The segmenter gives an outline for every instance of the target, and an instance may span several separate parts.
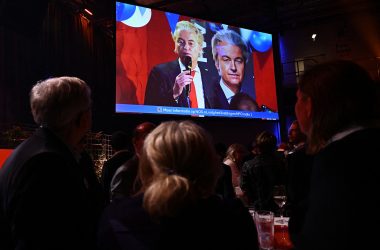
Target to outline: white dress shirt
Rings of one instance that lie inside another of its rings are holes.
[[[198,66],[198,64],[195,69],[191,71],[195,71],[195,74],[193,80],[196,91],[197,102],[198,104],[198,108],[205,108],[205,104],[203,86],[202,81],[201,72]],[[185,66],[184,66],[180,60],[181,59],[178,59],[181,70],[182,71],[186,70]]]
[[[232,90],[228,88],[226,84],[224,82],[222,78],[220,80],[220,85],[225,95],[229,104],[231,102],[231,100],[235,94]]]

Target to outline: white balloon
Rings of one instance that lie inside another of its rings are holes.
[[[121,22],[131,27],[133,27],[137,28],[145,26],[150,20],[152,14],[151,9],[143,7],[136,7],[135,11],[131,17],[126,20],[124,20]]]

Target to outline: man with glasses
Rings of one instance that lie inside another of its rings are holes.
[[[151,105],[172,106],[196,108],[210,108],[206,91],[204,87],[207,77],[207,71],[198,64],[198,58],[202,52],[202,46],[204,39],[202,34],[198,28],[192,23],[188,21],[181,21],[177,23],[176,28],[173,34],[173,38],[175,46],[174,52],[178,54],[178,59],[173,61],[155,66],[150,72],[145,93],[145,105]],[[191,57],[191,71],[187,68],[190,63],[185,61]],[[189,85],[190,91],[186,91],[186,85]]]

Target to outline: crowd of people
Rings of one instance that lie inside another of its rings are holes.
[[[285,213],[290,217],[289,228],[294,249],[328,249],[369,248],[375,244],[379,229],[374,226],[379,219],[372,214],[378,205],[377,185],[380,175],[377,160],[378,143],[380,138],[378,100],[378,87],[365,70],[353,62],[340,60],[319,64],[305,72],[298,86],[295,110],[297,120],[290,125],[285,152],[278,151],[279,142],[271,131],[263,131],[257,135],[251,151],[239,143],[228,146],[214,142],[203,128],[191,121],[169,121],[158,124],[144,122],[135,127],[131,142],[123,131],[112,135],[112,145],[115,153],[104,165],[100,183],[96,178],[92,161],[83,144],[86,133],[91,129],[91,90],[83,80],[75,77],[59,77],[43,80],[34,85],[30,93],[30,103],[33,116],[39,127],[32,136],[16,148],[0,171],[0,249],[199,249],[259,249],[256,227],[248,209],[278,211],[272,196],[274,185],[286,186],[288,201]],[[216,67],[222,72],[220,82],[240,88],[238,81],[223,79],[223,63],[220,59],[226,51],[240,48],[232,33],[226,31],[212,40],[216,47],[214,55]],[[197,47],[203,40],[195,32],[184,29],[176,34],[184,44],[179,43],[177,52],[181,58],[181,47]],[[175,77],[178,90],[165,101],[181,102],[183,87],[195,78],[181,72]],[[240,51],[235,58],[241,58],[244,71],[244,52]],[[204,105],[212,99],[204,99]]]

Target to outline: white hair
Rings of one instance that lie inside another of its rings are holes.
[[[78,114],[87,110],[91,107],[91,91],[88,85],[81,79],[74,77],[63,76],[63,77],[50,78],[39,82],[35,85],[33,87],[30,93],[30,104],[33,117],[36,123],[40,125],[45,125],[56,131],[66,128],[71,121],[78,117]]]

